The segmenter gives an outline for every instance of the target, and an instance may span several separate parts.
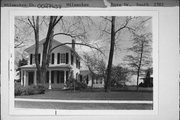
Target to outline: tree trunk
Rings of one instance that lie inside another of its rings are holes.
[[[110,48],[109,57],[107,69],[107,76],[105,86],[105,92],[110,92],[111,90],[111,71],[113,59],[114,50],[115,40],[115,16],[112,16],[111,27],[111,41]]]
[[[140,58],[138,67],[137,76],[137,91],[139,91],[139,77],[141,70],[141,66],[143,53],[144,45],[143,41],[142,40],[141,49]]]
[[[54,33],[54,28],[52,24],[53,24],[52,20],[53,22],[53,17],[50,17],[50,21],[48,29],[48,31],[45,42],[43,44],[43,50],[42,61],[41,72],[41,76],[42,74],[41,79],[40,77],[42,83],[45,84],[46,76],[47,68],[49,67],[49,63],[50,55],[51,45],[53,37],[52,37]]]
[[[139,75],[140,71],[138,67],[137,76],[137,91],[139,91]]]
[[[36,25],[34,27],[35,41],[35,47],[36,45],[35,50],[35,62],[37,70],[37,81],[39,84],[40,80],[40,63],[38,59],[39,47],[39,16],[37,16],[36,19]]]
[[[92,79],[91,90],[93,89],[94,81],[94,75],[92,73]]]

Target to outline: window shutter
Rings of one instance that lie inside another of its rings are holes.
[[[66,64],[68,64],[69,60],[69,55],[70,54],[66,53]]]
[[[51,58],[52,56],[51,63],[52,64],[54,64],[54,53],[50,54],[52,55]]]
[[[57,56],[57,64],[60,64],[60,53],[58,53]]]
[[[41,55],[42,54],[38,54],[38,59],[40,65]]]
[[[31,53],[30,56],[30,64],[32,64],[33,55]]]

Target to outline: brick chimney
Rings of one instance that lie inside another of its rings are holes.
[[[72,49],[75,50],[75,41],[76,40],[72,39]]]

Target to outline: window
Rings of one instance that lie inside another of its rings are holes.
[[[66,63],[66,55],[67,54],[63,53],[59,55],[61,56],[60,57],[61,63]]]
[[[99,82],[99,80],[96,80],[96,84],[100,83]]]
[[[58,53],[57,56],[57,64],[60,64],[60,53]]]
[[[51,64],[54,64],[54,53],[52,53],[51,56]]]
[[[80,60],[76,59],[76,68],[80,68]]]

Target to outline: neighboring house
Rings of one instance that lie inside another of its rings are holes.
[[[140,83],[139,86],[144,87],[153,87],[153,77],[148,77],[150,78],[139,78],[143,80],[144,81]]]
[[[77,79],[79,78],[80,70],[80,57],[76,51],[75,50],[75,42],[76,41],[72,40],[72,48],[66,45],[61,45],[63,46],[58,47],[51,52],[50,61],[47,74],[46,75],[46,79],[45,84],[49,89],[56,88],[64,88],[67,80],[69,76],[70,72],[75,79]],[[37,71],[35,63],[35,55],[34,57],[35,51],[35,44],[24,50],[29,54],[29,56],[28,65],[25,65],[21,67],[21,85],[27,86],[30,85],[34,84],[35,86],[37,83]],[[38,59],[41,65],[42,61],[43,44],[45,41],[45,39],[44,39],[39,42],[39,50]],[[58,41],[53,39],[52,42],[52,48],[62,43]]]
[[[88,70],[81,70],[80,73],[80,81],[86,83],[88,87],[91,87],[92,85],[92,75],[90,71]],[[93,83],[93,88],[100,88],[104,87],[104,78],[102,77],[97,77],[99,78],[94,78]]]

